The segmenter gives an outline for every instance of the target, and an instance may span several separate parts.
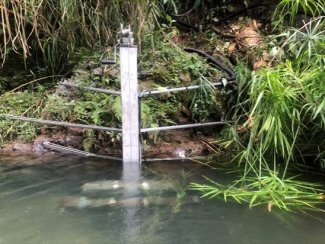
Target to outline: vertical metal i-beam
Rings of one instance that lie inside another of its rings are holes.
[[[132,31],[131,33],[130,30],[125,30],[125,34],[122,29],[122,42],[120,48],[121,89],[122,109],[122,130],[123,152],[123,163],[132,163],[135,167],[139,167],[140,159],[140,142],[139,138],[140,136],[139,113],[138,85],[137,64],[137,47],[133,45]],[[123,33],[125,37],[127,38],[123,38]]]

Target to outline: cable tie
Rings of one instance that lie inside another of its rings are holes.
[[[221,77],[221,82],[224,88],[225,86],[226,88],[227,83],[228,85],[228,81],[224,76],[222,79]]]

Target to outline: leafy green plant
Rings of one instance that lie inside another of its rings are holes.
[[[267,68],[260,71],[254,75],[250,86],[248,103],[251,109],[248,115],[248,119],[243,126],[249,130],[248,144],[239,157],[241,162],[245,162],[252,165],[250,168],[255,168],[252,166],[261,164],[261,157],[266,158],[276,165],[280,157],[287,165],[292,159],[295,142],[300,130],[300,120],[299,101],[300,97],[299,88],[302,82],[306,82],[310,77],[306,74],[300,74],[295,72],[292,67],[292,64],[288,61],[285,65],[280,65],[276,68],[272,69]],[[255,157],[256,153],[259,157]]]
[[[218,112],[220,113],[222,109],[222,103],[220,100],[221,96],[219,95],[218,97],[216,89],[208,79],[203,76],[199,77],[201,88],[194,91],[191,96],[189,96],[190,107],[192,112],[192,119],[198,121],[202,121],[206,119],[213,114]]]
[[[119,144],[120,142],[121,144],[121,133],[113,132],[106,132],[106,135],[108,135],[110,143],[112,143],[113,146],[115,146]]]
[[[114,98],[113,104],[112,106],[114,115],[120,123],[122,120],[122,105],[121,98],[119,97],[115,97],[117,98]]]
[[[279,4],[277,6],[273,15],[273,19],[277,25],[282,24],[287,17],[289,18],[289,22],[292,26],[295,23],[297,14],[301,12],[307,15],[317,16],[324,15],[325,11],[325,5],[324,1],[320,0],[281,0]]]
[[[37,126],[35,126],[35,124],[30,123],[26,122],[24,123],[19,123],[16,129],[17,131],[17,139],[22,141],[29,142],[33,140],[37,135]]]
[[[208,64],[204,58],[194,54],[187,53],[172,41],[173,37],[178,35],[178,31],[174,28],[164,30],[169,32],[168,34],[164,34],[161,30],[150,34],[146,35],[144,39],[143,46],[146,50],[140,57],[140,64],[141,68],[153,74],[158,83],[165,85],[176,85],[183,86],[181,85],[200,84],[202,76],[210,80],[214,80],[221,76],[221,72]]]
[[[325,17],[320,17],[306,23],[299,29],[294,28],[290,28],[289,32],[289,36],[285,42],[283,46],[284,49],[289,51],[293,54],[294,58],[298,59],[299,63],[308,62],[311,60],[312,56],[318,56],[319,61],[322,61],[321,55],[322,57],[324,54],[325,30]]]
[[[234,159],[242,168],[242,176],[234,185],[228,188],[216,183],[201,185],[193,185],[195,189],[200,191],[206,196],[213,197],[218,195],[231,196],[237,201],[250,203],[251,206],[272,200],[271,205],[276,205],[281,208],[289,209],[289,207],[313,207],[314,199],[318,204],[323,196],[318,195],[321,191],[317,185],[311,185],[307,182],[299,181],[288,177],[288,169],[297,163],[303,162],[306,154],[315,158],[318,163],[322,164],[325,141],[325,94],[324,79],[325,65],[323,44],[325,40],[323,29],[323,17],[319,17],[306,24],[300,29],[291,29],[291,34],[287,36],[281,48],[287,53],[286,60],[282,57],[275,67],[267,67],[251,73],[242,67],[237,68],[243,72],[239,75],[238,86],[238,100],[233,113],[233,118],[235,125],[224,134],[227,138],[222,142],[223,146],[236,150],[237,154]],[[243,191],[242,186],[250,188]],[[288,196],[287,200],[280,195]]]
[[[180,87],[198,84],[202,85],[202,88],[192,92],[185,92],[174,95],[168,93],[168,100],[163,100],[160,96],[157,101],[171,102],[175,105],[173,99],[178,101],[191,111],[191,119],[198,121],[204,121],[218,113],[222,106],[221,100],[222,94],[214,88],[211,83],[217,81],[221,76],[221,72],[214,67],[207,64],[206,60],[198,55],[186,53],[178,46],[172,42],[173,35],[177,35],[177,30],[170,28],[170,33],[166,35],[160,32],[148,35],[144,40],[143,45],[147,51],[140,56],[140,65],[142,69],[147,70],[154,75],[156,88],[164,90],[166,86]],[[162,124],[168,120],[164,114],[159,114],[159,110],[164,111],[176,111],[172,107],[169,109],[165,106],[159,105],[161,109],[154,109],[152,114],[157,115],[155,119],[151,119],[151,113],[144,114],[143,119],[147,125]],[[155,103],[152,99],[148,99],[148,102],[143,105],[142,111],[149,111],[148,106],[153,107]],[[181,108],[179,103],[176,108]],[[151,122],[146,123],[147,120]]]
[[[0,114],[5,116],[6,115],[19,115],[26,116],[35,117],[39,116],[44,103],[44,98],[43,93],[31,92],[24,91],[11,94],[5,94],[0,97],[0,104],[3,104],[0,107]],[[18,139],[24,141],[29,141],[35,138],[38,133],[37,129],[38,127],[34,124],[23,122],[14,121],[6,120],[2,118],[0,125],[0,142],[5,143],[11,140]]]
[[[73,108],[75,104],[75,100],[70,101],[66,98],[58,95],[56,94],[52,94],[47,97],[46,105],[42,111],[42,118],[47,119],[62,121],[66,121],[72,118],[73,118]]]
[[[321,211],[321,209],[317,208],[317,204],[322,204],[324,199],[324,194],[320,185],[297,180],[296,177],[291,177],[286,179],[282,179],[277,176],[277,173],[267,172],[261,178],[251,177],[246,177],[244,182],[242,179],[235,181],[233,185],[226,186],[213,181],[210,179],[206,178],[209,184],[203,184],[193,183],[190,185],[190,189],[198,191],[202,193],[202,197],[212,198],[219,197],[224,199],[224,201],[233,200],[239,203],[248,203],[250,208],[265,204],[270,212],[274,206],[275,207],[287,210],[287,211],[307,209]]]
[[[84,134],[85,138],[82,143],[83,147],[86,152],[90,152],[92,150],[96,143],[96,136],[94,131],[92,130],[86,130]]]
[[[307,148],[315,153],[322,151],[312,141],[317,141],[322,145],[325,140],[315,135],[324,135],[324,121],[325,109],[324,85],[322,81],[324,74],[324,60],[322,56],[323,51],[320,47],[325,40],[325,36],[320,29],[322,17],[305,25],[307,29],[303,33],[304,28],[294,34],[290,35],[283,46],[285,51],[294,47],[298,48],[298,53],[294,54],[293,61],[288,60],[272,68],[265,68],[253,73],[250,82],[240,81],[239,99],[235,118],[241,125],[237,127],[237,132],[241,136],[230,139],[242,149],[238,157],[239,161],[247,165],[245,174],[252,170],[257,174],[262,168],[266,169],[270,168],[276,171],[279,164],[284,163],[283,178],[290,163],[295,162]],[[306,134],[313,135],[306,141]]]

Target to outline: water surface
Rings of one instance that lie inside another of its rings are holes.
[[[195,192],[184,191],[188,182],[203,180],[201,175],[207,175],[220,182],[229,180],[223,172],[214,172],[199,165],[184,161],[180,162],[157,162],[145,165],[137,178],[129,181],[123,175],[123,170],[120,163],[99,159],[94,159],[74,156],[46,155],[0,155],[0,243],[113,243],[173,243],[177,244],[216,243],[325,243],[325,214],[310,212],[300,213],[292,213],[276,210],[269,213],[265,207],[249,209],[247,205],[227,204],[220,200],[200,200]],[[112,189],[108,189],[110,183],[115,184]]]

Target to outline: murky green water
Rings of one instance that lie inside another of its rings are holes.
[[[220,180],[226,180],[223,173],[212,173],[201,167],[188,162],[160,163],[153,163],[143,168],[139,182],[123,182],[123,171],[120,164],[101,160],[70,156],[9,156],[1,155],[0,160],[0,243],[139,243],[186,243],[190,244],[203,243],[325,243],[325,215],[320,213],[290,213],[279,211],[268,212],[265,208],[248,209],[246,205],[227,204],[216,200],[201,200],[192,192],[188,192],[184,198],[184,187],[188,181],[200,180],[201,173]]]

